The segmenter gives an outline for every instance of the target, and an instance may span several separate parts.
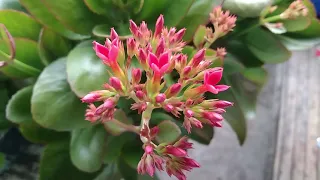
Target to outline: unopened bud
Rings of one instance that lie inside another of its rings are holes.
[[[142,73],[141,69],[137,68],[132,68],[131,72],[132,78],[132,83],[135,84],[139,84],[141,80]]]
[[[164,19],[162,13],[158,18],[156,22],[155,29],[154,37],[157,37],[161,35],[162,30],[164,26]]]
[[[135,94],[138,99],[143,100],[144,100],[145,96],[145,93],[142,91],[136,91],[136,93]]]
[[[180,91],[182,87],[181,83],[176,83],[172,85],[165,91],[165,93],[167,98],[171,98],[173,96],[177,95]]]
[[[155,98],[155,99],[157,103],[161,103],[165,101],[166,97],[166,95],[162,93],[158,94]]]
[[[136,51],[136,43],[134,39],[132,38],[128,38],[127,41],[127,53],[129,57],[133,57],[136,53],[137,49]]]
[[[122,84],[120,80],[116,77],[111,77],[109,80],[110,85],[116,90],[120,91],[124,90],[122,88]]]
[[[183,36],[184,36],[186,29],[184,28],[180,30],[175,34],[174,38],[176,42],[182,40]]]
[[[118,39],[118,35],[113,27],[112,29],[111,27],[110,37],[111,41],[112,41],[116,39]]]
[[[182,75],[183,73],[183,77],[187,77],[188,76],[192,69],[192,67],[190,66],[186,66],[183,70],[183,71]]]
[[[165,43],[163,38],[162,37],[157,46],[157,47],[155,55],[158,57],[161,55],[159,54],[162,54],[164,52],[165,48]]]
[[[198,51],[194,56],[191,62],[191,65],[194,67],[198,66],[200,62],[204,59],[205,55],[205,49],[202,49]]]
[[[134,36],[138,36],[138,32],[139,30],[137,26],[134,21],[130,20],[130,30]]]

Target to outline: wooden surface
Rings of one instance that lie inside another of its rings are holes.
[[[292,57],[289,61],[282,64],[270,65],[266,67],[270,76],[267,84],[261,93],[258,100],[257,117],[248,121],[248,136],[245,144],[241,147],[239,146],[235,135],[231,128],[225,122],[223,128],[217,129],[213,140],[209,146],[205,146],[195,143],[195,151],[191,152],[191,157],[195,158],[203,166],[188,174],[188,180],[320,180],[320,149],[316,145],[316,139],[320,134],[320,59],[316,60],[315,55],[315,49],[298,52],[294,52]],[[160,173],[161,180],[171,179],[165,173]]]

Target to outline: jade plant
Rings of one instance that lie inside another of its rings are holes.
[[[192,145],[191,139],[203,144],[209,144],[214,135],[214,128],[222,127],[228,123],[236,134],[240,144],[245,143],[246,131],[246,120],[254,117],[256,96],[267,80],[267,74],[262,65],[269,63],[282,63],[290,58],[290,49],[301,49],[311,47],[318,42],[320,24],[316,16],[316,12],[311,2],[307,0],[280,0],[258,3],[239,0],[225,0],[224,4],[211,0],[81,0],[0,0],[0,72],[0,128],[4,134],[7,128],[18,128],[21,134],[30,142],[43,144],[44,149],[40,158],[39,180],[62,179],[141,179],[156,178],[155,170],[163,170],[179,179],[186,179],[185,172],[201,165],[187,155]]]

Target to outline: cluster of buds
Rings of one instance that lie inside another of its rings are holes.
[[[284,12],[280,14],[280,17],[283,19],[295,19],[300,16],[307,16],[308,14],[308,10],[306,6],[304,4],[302,0],[297,0],[293,2],[289,5],[289,7]]]
[[[198,163],[188,157],[187,150],[192,148],[192,144],[187,142],[186,136],[182,138],[174,144],[162,144],[156,145],[154,139],[159,130],[157,126],[150,128],[149,123],[153,109],[161,108],[177,117],[183,116],[184,120],[183,125],[190,134],[192,128],[202,128],[204,123],[217,127],[221,127],[222,115],[225,111],[225,107],[233,106],[231,102],[215,99],[209,100],[205,100],[204,93],[209,92],[217,94],[228,89],[230,86],[218,84],[222,77],[223,72],[223,68],[219,67],[210,67],[213,60],[218,57],[223,58],[226,53],[224,48],[219,48],[215,56],[206,57],[206,48],[200,49],[190,58],[181,51],[186,44],[182,39],[186,29],[182,29],[178,31],[174,28],[167,29],[164,25],[164,19],[161,14],[156,23],[154,33],[148,28],[146,23],[142,22],[139,26],[130,20],[130,31],[134,34],[132,38],[127,39],[126,46],[127,44],[126,53],[123,44],[115,30],[111,28],[110,38],[107,38],[104,45],[97,42],[93,42],[94,49],[98,57],[109,67],[108,71],[111,76],[108,83],[103,85],[104,89],[92,92],[82,98],[82,101],[89,104],[86,114],[86,120],[93,122],[117,121],[114,117],[117,103],[120,97],[130,98],[135,101],[130,108],[142,114],[141,124],[136,132],[144,144],[143,147],[145,151],[138,166],[138,172],[142,174],[147,173],[152,176],[157,168],[159,170],[164,170],[163,165],[169,175],[174,175],[180,180],[186,179],[183,171],[189,171],[193,168],[199,167]],[[234,26],[235,17],[221,11],[221,9],[216,9],[211,17],[221,33],[228,33]],[[178,72],[179,77],[175,83],[169,85],[165,80],[164,76],[169,76],[172,71]],[[134,60],[136,59],[139,65],[132,66]],[[96,105],[99,101],[101,103],[97,108]]]
[[[211,42],[225,35],[229,32],[232,31],[235,26],[235,23],[237,19],[237,17],[233,15],[231,15],[229,11],[223,11],[221,6],[216,6],[210,14],[210,20],[214,27],[214,34],[212,30],[213,29],[207,28],[206,36],[209,42]]]

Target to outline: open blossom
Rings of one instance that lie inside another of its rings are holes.
[[[82,102],[90,104],[85,114],[86,120],[94,123],[99,122],[113,121],[124,129],[138,134],[143,144],[144,153],[137,167],[138,173],[153,176],[156,170],[165,170],[170,176],[174,176],[181,180],[186,180],[185,172],[201,166],[188,155],[188,150],[192,148],[192,143],[187,141],[187,137],[183,137],[175,142],[157,144],[155,140],[158,133],[162,131],[159,126],[150,125],[153,109],[159,109],[178,118],[183,117],[183,126],[190,134],[194,128],[201,128],[206,124],[216,127],[221,127],[221,122],[226,108],[232,106],[232,102],[216,99],[206,100],[203,93],[209,92],[215,94],[227,90],[230,86],[220,84],[223,72],[223,67],[211,67],[216,59],[223,60],[226,53],[225,48],[219,48],[210,56],[205,52],[210,52],[205,48],[199,49],[190,57],[181,51],[187,43],[182,40],[186,29],[169,28],[164,26],[164,18],[161,14],[156,23],[154,33],[150,30],[144,21],[138,26],[130,20],[130,30],[133,36],[126,41],[126,52],[124,49],[123,44],[115,30],[111,29],[110,35],[103,45],[93,41],[93,48],[97,55],[108,68],[108,72],[110,76],[109,81],[101,86],[105,89],[93,91],[81,98]],[[132,99],[131,110],[141,115],[141,125],[123,124],[115,116],[120,98],[127,99]],[[215,24],[215,33],[225,34],[234,27],[235,17],[217,7],[211,15],[211,19]],[[217,38],[215,34],[211,34],[213,38]],[[170,78],[169,74],[175,75]]]

